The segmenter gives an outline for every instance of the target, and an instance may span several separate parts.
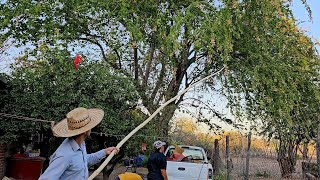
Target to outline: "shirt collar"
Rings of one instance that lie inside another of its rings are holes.
[[[69,143],[71,146],[74,152],[75,151],[76,151],[80,149],[81,151],[81,148],[77,142],[72,138],[69,138]]]

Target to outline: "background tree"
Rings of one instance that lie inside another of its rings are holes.
[[[89,152],[110,146],[115,146],[119,140],[133,129],[136,125],[141,123],[147,117],[141,111],[134,108],[138,100],[138,94],[131,80],[120,73],[109,68],[105,62],[97,61],[92,61],[85,59],[80,65],[79,70],[75,69],[70,54],[66,51],[54,49],[49,49],[44,43],[41,47],[41,54],[35,60],[28,60],[27,57],[22,57],[17,60],[11,75],[7,77],[8,88],[0,95],[1,103],[1,112],[11,114],[48,120],[57,122],[64,118],[67,112],[77,107],[81,107],[90,108],[94,107],[103,109],[105,113],[104,119],[93,131],[98,133],[102,132],[108,135],[92,134],[92,139],[87,140],[87,147]],[[44,134],[44,141],[39,144],[35,144],[41,151],[41,156],[47,157],[53,153],[64,138],[53,138],[50,130],[50,123],[45,123],[14,119],[1,117],[0,126],[0,144],[11,144],[15,143],[19,147],[30,142],[30,138],[40,134]],[[123,147],[124,152],[129,156],[138,155],[137,149],[140,147],[142,142],[150,144],[154,139],[147,139],[138,136],[134,138]],[[152,135],[155,133],[152,126],[139,132],[138,135]]]
[[[319,61],[313,41],[295,26],[296,21],[290,8],[290,1],[270,0],[254,0],[188,1],[190,0],[161,2],[155,1],[110,1],[106,2],[96,1],[44,1],[40,3],[32,1],[19,1],[7,0],[0,5],[4,15],[0,19],[0,24],[3,32],[2,36],[13,39],[19,45],[30,44],[34,46],[34,50],[28,52],[31,56],[36,54],[39,50],[42,41],[54,47],[75,48],[83,47],[88,50],[88,55],[98,55],[97,59],[101,58],[112,68],[121,72],[128,77],[132,77],[135,86],[143,103],[151,113],[162,103],[177,94],[180,89],[188,86],[208,73],[215,71],[223,66],[227,67],[226,73],[219,75],[219,81],[210,82],[202,87],[219,92],[227,97],[233,114],[241,118],[249,119],[253,124],[261,122],[268,127],[266,132],[275,135],[274,130],[277,126],[285,124],[289,130],[295,122],[299,122],[295,115],[302,110],[307,114],[318,109],[319,92]],[[169,122],[175,111],[188,96],[181,96],[179,100],[167,107],[157,119],[157,132],[162,135],[168,135]],[[199,121],[205,122],[215,128],[212,116],[231,122],[209,105],[198,105],[201,109]],[[306,104],[316,109],[305,108]],[[305,1],[301,1],[306,5],[306,9],[310,10]],[[95,46],[99,49],[99,53],[95,52]],[[309,123],[304,127],[311,127]],[[288,134],[277,132],[286,136]]]
[[[39,3],[32,1],[17,2],[8,0],[0,5],[5,16],[0,19],[2,28],[6,32],[2,35],[13,39],[20,45],[31,44],[35,46],[34,54],[37,52],[40,42],[46,42],[53,46],[76,47],[82,46],[94,51],[96,46],[99,51],[98,55],[112,67],[120,70],[126,75],[134,79],[136,88],[144,104],[151,113],[164,101],[176,95],[181,88],[186,87],[206,74],[221,68],[223,64],[227,64],[230,69],[245,76],[251,75],[255,72],[250,68],[243,68],[244,63],[236,69],[241,58],[247,58],[246,62],[252,61],[247,56],[260,58],[260,63],[270,69],[280,65],[263,61],[262,54],[280,60],[274,54],[278,52],[272,48],[287,36],[286,32],[275,30],[281,13],[286,15],[291,13],[287,4],[277,0],[267,1],[236,1],[222,0],[218,2],[208,1],[168,1],[164,2],[152,1],[110,1],[106,2],[96,1],[43,1]],[[179,100],[166,108],[157,121],[162,135],[166,135],[168,131],[168,124],[176,109],[186,96],[181,96]],[[226,120],[214,109],[208,109],[214,112],[210,115]],[[210,118],[201,118],[201,120],[211,124]]]

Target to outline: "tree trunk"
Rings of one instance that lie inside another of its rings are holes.
[[[282,177],[290,177],[292,173],[296,172],[295,171],[296,159],[296,152],[295,148],[298,145],[296,144],[291,140],[286,140],[280,139],[280,143],[278,151],[278,158],[277,160],[281,170],[281,173]]]
[[[156,118],[154,123],[159,125],[156,127],[158,127],[159,136],[163,137],[167,137],[168,135],[169,130],[170,126],[169,123],[172,118],[174,114],[176,109],[176,105],[174,104],[170,104],[172,105],[169,105],[162,110],[162,114]]]

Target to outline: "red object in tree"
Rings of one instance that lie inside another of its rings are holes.
[[[76,55],[75,59],[74,60],[74,65],[77,70],[78,70],[79,66],[79,65],[82,61],[82,59],[80,55]]]

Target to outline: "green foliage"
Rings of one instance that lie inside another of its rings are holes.
[[[49,120],[59,121],[65,117],[66,113],[76,107],[97,108],[101,108],[106,112],[102,123],[98,126],[97,130],[110,134],[125,134],[135,127],[138,120],[137,115],[133,116],[130,108],[134,107],[138,99],[138,95],[131,80],[120,73],[112,70],[104,63],[96,61],[90,61],[85,58],[77,71],[73,66],[73,62],[68,53],[64,51],[60,51],[56,49],[52,51],[44,47],[42,54],[37,60],[29,60],[21,58],[17,61],[9,81],[8,94],[1,95],[1,99],[6,102],[1,110],[1,112]],[[1,133],[1,142],[9,142],[16,141],[20,136],[33,134],[42,129],[50,127],[50,124],[20,120],[3,119],[0,121]]]
[[[317,83],[319,80],[319,67],[320,62],[313,43],[310,38],[304,35],[303,32],[296,27],[294,18],[291,11],[287,5],[280,1],[273,1],[270,3],[259,3],[252,1],[250,2],[243,2],[242,7],[245,9],[259,9],[259,11],[253,11],[242,15],[236,23],[238,27],[236,31],[243,32],[239,37],[235,36],[232,38],[233,44],[233,52],[228,63],[228,75],[224,80],[225,91],[231,106],[237,115],[245,114],[248,119],[253,121],[253,125],[256,125],[257,129],[264,127],[264,134],[268,134],[271,137],[284,137],[304,139],[309,139],[315,135],[310,129],[314,129],[319,120],[314,118],[319,109],[319,87]]]
[[[218,174],[214,174],[212,180],[226,180],[227,178],[227,173],[223,171],[219,172]]]
[[[35,45],[35,50],[28,53],[35,56],[41,47],[41,41],[56,47],[83,47],[92,50],[94,45],[100,49],[99,54],[110,66],[133,78],[137,72],[134,85],[145,105],[151,113],[164,101],[176,95],[181,88],[226,65],[227,69],[219,78],[222,88],[222,92],[228,99],[235,115],[240,116],[244,115],[258,127],[263,127],[264,133],[270,136],[295,138],[302,135],[291,132],[313,132],[299,139],[309,139],[314,137],[313,128],[319,121],[314,119],[314,113],[318,113],[319,101],[319,85],[314,83],[319,81],[319,59],[316,55],[314,45],[310,38],[304,35],[295,25],[296,21],[292,14],[288,2],[277,0],[228,0],[212,1],[188,0],[159,2],[154,0],[148,1],[101,1],[93,0],[67,1],[63,0],[57,1],[47,0],[39,2],[29,0],[23,1],[8,0],[1,3],[0,8],[4,15],[0,19],[0,28],[3,32],[0,37],[11,38],[19,45],[23,46],[28,43]],[[159,120],[159,125],[154,127],[160,131],[167,131],[168,123],[176,109],[183,100],[183,95],[176,103],[170,106]],[[133,50],[136,46],[139,51],[138,64],[132,64]],[[202,118],[210,113],[200,112],[199,120],[211,124],[211,118]],[[310,9],[305,0],[302,1],[310,15]],[[214,112],[212,116],[226,120]],[[214,89],[216,83],[209,83],[208,86]],[[111,116],[117,114],[112,111]],[[115,119],[110,118],[114,123]]]

